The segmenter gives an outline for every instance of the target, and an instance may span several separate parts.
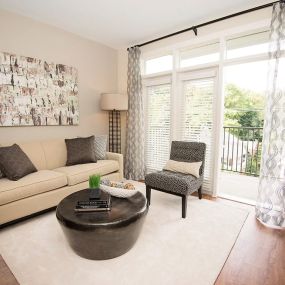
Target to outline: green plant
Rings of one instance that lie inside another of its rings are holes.
[[[261,157],[262,145],[261,143],[257,152],[252,155],[250,153],[247,157],[246,166],[246,173],[254,174],[255,176],[259,176],[260,172]]]
[[[262,127],[263,125],[265,98],[264,94],[260,92],[254,92],[250,90],[241,89],[233,84],[227,84],[225,91],[225,107],[224,126],[249,127]],[[249,134],[252,136],[249,139],[247,130],[243,130],[231,129],[230,131],[233,135],[237,135],[244,140],[254,140],[258,139],[260,142],[260,133]]]
[[[100,185],[101,175],[95,174],[90,176],[89,177],[89,188],[91,188],[95,189],[100,187]]]

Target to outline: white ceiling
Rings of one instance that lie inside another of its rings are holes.
[[[94,40],[115,48],[122,48],[143,42],[202,22],[208,20],[262,4],[270,2],[261,0],[0,0],[0,8],[24,15],[34,19],[63,29],[89,39]]]

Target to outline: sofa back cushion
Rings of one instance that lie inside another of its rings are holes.
[[[20,147],[26,154],[38,170],[51,170],[56,168],[65,167],[67,160],[67,150],[64,137],[63,139],[58,139],[38,141],[34,142],[20,143],[16,142]],[[0,143],[3,146],[11,146],[14,142],[11,143],[5,144]]]
[[[46,169],[51,170],[57,168],[62,167],[66,165],[67,157],[67,151],[65,141],[64,139],[56,139],[54,140],[46,140],[41,142],[42,148],[45,156],[46,162]]]
[[[28,157],[34,165],[35,166],[37,170],[42,170],[46,169],[46,162],[45,155],[42,148],[41,142],[37,142],[17,143],[23,151]],[[14,144],[14,141],[13,143],[9,143],[1,144],[1,146],[10,146]]]

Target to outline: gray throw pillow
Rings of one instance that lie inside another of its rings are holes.
[[[66,165],[69,166],[77,164],[83,164],[88,163],[97,162],[95,155],[95,144],[94,140],[95,140],[94,136],[90,136],[92,137],[83,138],[65,139],[65,141],[67,149],[67,160]]]
[[[102,135],[98,136],[95,136],[95,155],[97,160],[102,160],[106,159],[107,143],[107,135]]]
[[[6,175],[8,179],[16,181],[25,176],[29,174],[37,171],[37,169],[36,168],[28,157],[17,144],[7,147],[0,147],[0,168],[2,172]]]

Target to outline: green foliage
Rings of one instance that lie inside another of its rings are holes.
[[[225,108],[224,126],[247,127],[263,127],[264,107],[264,98],[263,94],[258,93],[248,90],[244,90],[239,88],[233,84],[226,85]],[[249,131],[246,129],[231,129],[230,133],[238,137],[243,140],[255,140],[262,141],[262,133],[257,130],[253,131]]]
[[[98,175],[97,174],[89,176],[89,188],[95,189],[100,187],[100,185],[101,175]]]
[[[263,123],[265,99],[264,94],[259,93],[239,88],[233,84],[230,84],[226,86],[224,125],[226,127],[241,127],[237,128],[228,129],[229,132],[240,140],[247,142],[252,141],[258,142],[258,148],[251,152],[247,152],[246,161],[245,173],[251,175],[253,174],[258,176],[260,171],[261,154],[262,144],[262,130],[251,128],[263,128]]]
[[[258,151],[259,152],[252,155],[248,155],[246,165],[246,169],[244,170],[248,173],[253,173],[258,176],[260,173],[261,156],[261,152],[262,147],[261,143]]]
[[[226,93],[225,108],[228,109],[234,109],[238,110],[247,109],[256,109],[263,110],[264,106],[264,97],[262,94],[248,90],[241,89],[236,86],[236,85],[232,84],[228,84],[226,87]]]

